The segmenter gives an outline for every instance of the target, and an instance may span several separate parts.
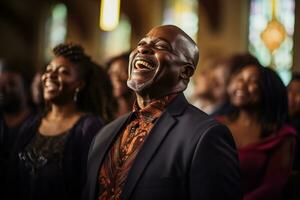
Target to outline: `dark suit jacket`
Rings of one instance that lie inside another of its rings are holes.
[[[198,199],[203,200],[232,200],[241,199],[240,178],[238,158],[233,139],[228,129],[188,103],[183,94],[180,94],[168,105],[165,111],[157,121],[137,156],[129,173],[121,195],[122,200],[134,199],[139,200],[165,200],[188,199],[194,200]],[[87,184],[83,196],[83,200],[96,200],[99,189],[98,178],[99,174],[99,170],[106,155],[121,132],[131,118],[130,114],[117,119],[103,128],[95,138],[90,150],[87,170],[88,176]]]

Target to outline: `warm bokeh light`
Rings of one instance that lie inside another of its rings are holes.
[[[261,37],[264,43],[268,49],[272,52],[278,48],[279,48],[283,41],[284,41],[286,34],[284,26],[279,22],[277,20],[273,19],[273,20],[269,22],[265,30],[261,33]]]
[[[167,0],[167,7],[165,11],[164,12],[163,20],[163,24],[173,24],[178,26],[182,29],[197,42],[198,24],[198,1],[196,0]]]
[[[117,26],[119,22],[120,10],[120,0],[103,0],[101,1],[100,12],[100,28],[105,31],[110,31],[114,30]]]
[[[267,66],[272,66],[279,74],[286,85],[289,81],[291,76],[291,70],[293,63],[293,54],[295,17],[295,0],[251,0],[249,19],[249,51],[258,58],[262,65]]]

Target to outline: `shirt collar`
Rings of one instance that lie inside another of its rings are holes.
[[[137,117],[143,119],[143,120],[152,122],[156,120],[162,113],[165,110],[166,106],[179,94],[173,94],[162,97],[163,98],[153,100],[150,104],[145,107],[146,108],[141,109],[138,105],[137,101],[135,101],[133,106],[133,110],[137,115]]]

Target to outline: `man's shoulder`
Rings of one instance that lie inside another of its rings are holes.
[[[189,104],[186,108],[179,120],[186,123],[185,126],[190,127],[194,130],[197,130],[201,132],[204,132],[212,128],[217,127],[219,128],[217,129],[227,129],[226,126],[221,123],[214,118],[215,117],[210,116],[194,106]]]
[[[212,123],[217,123],[217,121],[212,117],[207,114],[198,108],[190,104],[188,104],[182,115],[183,117],[187,117],[191,118],[191,121],[189,122],[193,123],[194,121],[201,122],[199,121],[204,121]]]

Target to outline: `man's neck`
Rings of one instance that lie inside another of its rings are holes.
[[[139,107],[140,108],[142,109],[149,105],[153,100],[154,99],[151,99],[149,95],[145,96],[141,96],[137,94],[136,97],[137,95],[137,103]]]

